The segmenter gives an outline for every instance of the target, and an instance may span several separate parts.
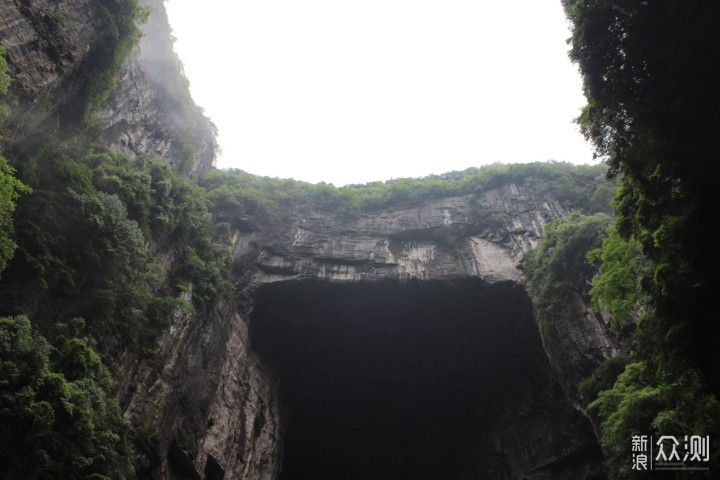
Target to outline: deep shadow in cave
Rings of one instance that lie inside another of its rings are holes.
[[[568,405],[548,364],[532,314],[532,307],[522,287],[511,282],[489,285],[476,278],[450,281],[333,284],[316,281],[294,281],[265,285],[256,293],[251,332],[254,347],[278,368],[289,422],[285,439],[282,480],[331,479],[416,479],[479,478],[488,474],[496,478],[511,478],[535,468],[534,478],[554,478],[560,471],[576,475],[598,462],[600,454],[588,423]]]

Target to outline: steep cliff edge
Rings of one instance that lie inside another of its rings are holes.
[[[477,276],[487,281],[520,280],[521,273],[518,267],[523,253],[531,249],[542,235],[545,222],[568,213],[567,209],[552,198],[537,198],[531,189],[508,183],[501,189],[489,191],[479,198],[453,197],[427,201],[419,207],[401,208],[365,215],[355,221],[339,221],[322,214],[301,216],[291,230],[275,232],[262,242],[258,260],[261,273],[256,281],[269,282],[308,276],[321,278],[331,281],[393,279],[403,281],[411,279],[427,280],[465,276]],[[247,253],[245,249],[258,243],[255,239],[262,234],[238,232],[234,253],[241,257]]]
[[[272,222],[249,214],[228,225],[217,211],[213,225],[202,189],[174,177],[143,156],[159,157],[187,178],[199,179],[211,168],[215,148],[213,127],[189,98],[160,0],[147,0],[152,9],[137,50],[117,69],[117,89],[94,110],[90,135],[131,159],[120,160],[92,145],[81,153],[61,151],[40,170],[48,204],[38,201],[26,210],[24,256],[9,268],[39,300],[52,296],[58,312],[29,307],[50,316],[76,312],[97,316],[89,331],[103,340],[121,403],[136,432],[135,472],[139,478],[276,479],[313,478],[594,478],[601,474],[601,451],[576,390],[577,380],[613,351],[602,318],[582,315],[548,337],[538,326],[523,286],[522,259],[543,237],[548,222],[569,215],[572,203],[529,183],[507,179],[468,195],[433,196],[343,215],[311,203],[282,205]],[[133,6],[135,2],[3,2],[0,24],[16,96],[11,102],[10,148],[16,151],[37,149],[44,143],[63,143],[58,132],[74,132],[85,121],[90,75],[111,18],[102,10],[111,4]],[[103,284],[125,253],[128,274],[149,271],[136,285],[121,276]],[[232,275],[210,263],[201,251],[231,253]],[[62,235],[45,235],[30,216],[41,211]],[[57,274],[51,287],[33,277],[23,262]],[[140,285],[141,308],[112,292]],[[74,277],[65,270],[90,258],[97,270]],[[208,294],[220,281],[234,284],[231,293]],[[130,349],[119,336],[147,338]],[[50,245],[43,255],[32,256],[35,241]],[[132,242],[117,234],[116,224],[133,234]],[[55,202],[73,206],[55,210]],[[102,239],[105,251],[91,242]]]
[[[215,127],[191,98],[181,64],[174,51],[170,27],[162,0],[143,0],[141,4],[149,6],[152,11],[142,28],[143,36],[136,51],[125,64],[119,76],[117,88],[112,98],[112,103],[100,113],[103,128],[102,141],[113,149],[133,157],[144,155],[165,159],[178,171],[190,178],[197,179],[203,177],[213,164],[217,147]]]
[[[17,97],[12,113],[13,135],[11,140],[18,141],[33,132],[52,115],[72,99],[87,81],[74,82],[83,65],[100,42],[104,23],[96,2],[88,0],[62,2],[3,2],[0,8],[0,39],[6,47],[10,74],[13,80],[12,87]]]
[[[388,478],[445,478],[451,470],[461,479],[481,475],[494,478],[592,478],[600,472],[601,453],[591,425],[576,398],[576,386],[565,376],[579,357],[587,356],[599,363],[611,351],[597,347],[608,342],[603,329],[584,328],[581,340],[571,329],[562,344],[551,343],[553,353],[568,345],[576,353],[549,362],[521,284],[520,262],[542,237],[547,223],[570,213],[561,203],[524,185],[508,184],[475,198],[453,197],[425,201],[419,206],[381,210],[349,221],[315,209],[293,214],[281,224],[263,227],[248,223],[233,235],[238,313],[228,312],[212,319],[177,322],[160,342],[161,372],[149,360],[143,361],[127,392],[128,414],[137,420],[145,418],[155,457],[148,470],[176,478],[193,469],[192,478],[215,478],[207,471],[223,472],[224,478],[275,478],[282,468],[286,478],[338,478],[361,478],[362,473]],[[384,443],[395,434],[407,439],[399,451]],[[455,436],[464,440],[450,448],[445,439]],[[345,423],[363,414],[371,417],[353,425]],[[401,462],[381,475],[384,462]],[[409,438],[424,438],[422,448]],[[186,409],[178,409],[178,397]]]
[[[16,147],[32,149],[43,143],[82,129],[90,129],[92,135],[99,135],[103,142],[114,149],[134,157],[145,155],[163,159],[190,178],[201,178],[211,167],[215,157],[215,128],[191,99],[180,63],[172,48],[170,29],[162,0],[143,0],[138,3],[150,12],[138,31],[134,33],[134,22],[147,11],[137,8],[138,1],[125,0],[121,2],[74,0],[70,1],[4,2],[0,6],[0,39],[6,47],[13,97],[10,101],[10,144]],[[127,61],[122,61],[137,38],[141,35],[139,45],[130,52]]]

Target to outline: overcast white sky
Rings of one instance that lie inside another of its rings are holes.
[[[567,57],[569,30],[559,0],[310,0],[168,0],[166,4],[176,41],[176,50],[185,66],[193,96],[219,128],[220,168],[239,168],[255,174],[342,185],[402,177],[417,177],[496,162],[526,162],[551,159],[581,163],[593,163],[591,150],[572,121],[585,103],[577,70]]]

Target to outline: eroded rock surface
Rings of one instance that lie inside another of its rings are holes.
[[[522,255],[538,243],[548,221],[569,214],[570,207],[527,186],[508,184],[477,196],[434,199],[414,206],[400,206],[347,219],[310,208],[287,213],[282,224],[267,228],[250,219],[233,235],[237,298],[204,312],[178,311],[152,352],[128,353],[114,368],[120,400],[142,439],[136,461],[138,477],[151,479],[277,479],[284,467],[287,479],[304,478],[303,461],[308,455],[344,457],[308,471],[334,478],[404,478],[590,478],[598,472],[598,446],[576,396],[576,379],[613,349],[599,318],[586,316],[541,342],[520,283]],[[112,107],[101,113],[103,140],[115,150],[134,156],[147,155],[164,158],[190,178],[200,178],[211,166],[214,153],[213,127],[205,118],[185,116],[188,100],[164,74],[174,69],[167,19],[160,0],[143,1],[154,8],[139,48],[122,69]],[[54,126],[53,116],[79,94],[75,76],[101,36],[97,2],[86,0],[0,1],[0,31],[20,101],[12,105],[13,143]],[[318,434],[310,435],[315,417],[322,418]],[[283,441],[288,433],[287,464],[283,467]],[[389,425],[401,437],[383,435]],[[354,327],[334,331],[351,321]]]
[[[296,214],[284,230],[277,232],[239,232],[235,240],[235,255],[241,259],[249,255],[257,258],[258,271],[255,282],[262,283],[310,277],[334,281],[371,281],[390,278],[405,281],[411,279],[424,280],[472,276],[491,282],[508,280],[517,281],[522,277],[518,266],[524,252],[533,248],[543,233],[546,222],[569,213],[567,209],[549,196],[540,196],[526,187],[508,184],[501,188],[487,192],[477,198],[457,197],[430,200],[422,205],[410,208],[400,208],[362,215],[359,219],[343,220],[319,213]]]
[[[138,478],[198,478],[213,479],[232,478],[275,479],[279,473],[282,448],[283,424],[277,380],[264,360],[250,349],[246,318],[224,306],[212,315],[197,315],[186,312],[177,312],[167,333],[149,358],[141,359],[129,355],[114,375],[121,381],[120,398],[126,406],[126,414],[140,430],[141,445],[136,462]]]
[[[13,89],[20,95],[20,103],[16,105],[13,112],[13,140],[17,141],[35,129],[55,111],[59,109],[75,95],[77,86],[73,80],[80,67],[96,45],[102,34],[100,28],[102,23],[97,4],[92,0],[71,0],[60,2],[49,0],[41,0],[32,2],[8,1],[0,2],[0,39],[6,47],[9,70],[13,80]]]
[[[284,478],[446,478],[452,469],[452,478],[594,478],[600,470],[601,453],[590,422],[566,389],[572,358],[588,354],[602,338],[578,341],[575,354],[549,361],[521,283],[523,254],[537,245],[547,222],[570,212],[550,196],[511,183],[476,198],[457,197],[429,200],[420,205],[385,210],[346,219],[311,209],[289,213],[282,224],[267,228],[249,221],[233,235],[238,311],[178,321],[164,340],[160,375],[149,362],[140,366],[131,385],[147,385],[127,394],[128,414],[137,424],[149,417],[152,442],[144,453],[149,472],[161,478],[273,479],[285,468]],[[396,442],[383,436],[389,424],[406,440]],[[321,457],[339,459],[321,464]],[[288,444],[283,465],[283,440]],[[584,329],[583,339],[594,330]]]
[[[32,149],[60,132],[64,135],[79,122],[84,113],[78,109],[84,102],[77,100],[86,96],[92,71],[90,67],[106,28],[102,2],[94,0],[62,0],[8,1],[0,1],[0,41],[6,46],[9,71],[12,78],[13,99],[9,103],[12,128],[10,139],[13,146]],[[190,98],[178,59],[174,53],[170,29],[162,0],[140,0],[140,4],[152,9],[147,22],[142,27],[144,36],[124,66],[118,78],[116,91],[108,107],[97,113],[102,139],[108,146],[133,158],[143,155],[164,159],[182,173],[194,179],[201,178],[212,166],[215,156],[215,128]]]
[[[144,35],[138,47],[121,71],[112,105],[100,113],[104,128],[103,141],[112,148],[133,158],[143,155],[164,159],[185,175],[194,179],[202,178],[213,165],[216,147],[214,126],[190,98],[179,61],[174,53],[170,27],[162,0],[141,0],[141,4],[148,6],[152,9],[148,20],[142,27]]]

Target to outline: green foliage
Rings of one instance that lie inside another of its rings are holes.
[[[12,216],[16,206],[16,201],[22,193],[29,193],[29,188],[14,176],[15,170],[10,166],[5,158],[0,155],[0,274],[4,270],[8,262],[13,255],[17,246],[13,238],[14,230]]]
[[[611,454],[609,461],[611,477],[619,479],[631,477],[631,439],[633,435],[671,435],[681,438],[686,435],[713,435],[720,426],[720,418],[717,414],[720,408],[716,397],[707,391],[696,369],[689,365],[673,371],[659,370],[647,362],[629,363],[610,389],[601,391],[590,407],[598,410],[605,419],[602,425],[603,433],[602,444]],[[711,455],[711,466],[720,456],[720,449],[713,444]]]
[[[612,214],[613,212],[611,204],[617,190],[616,185],[609,185],[602,183],[597,185],[589,200],[589,204],[587,208],[587,213],[596,213],[600,212],[608,214]]]
[[[16,206],[16,201],[21,194],[31,192],[28,187],[15,177],[15,169],[10,166],[6,158],[0,155],[0,275],[5,268],[9,260],[13,255],[17,246],[13,238],[14,228],[12,217]],[[10,78],[8,74],[8,65],[5,57],[6,53],[4,45],[0,42],[0,141],[4,140],[1,133],[6,116],[3,98],[7,93],[10,85]]]
[[[79,333],[83,326],[73,318],[87,318],[87,331],[107,358],[115,359],[128,349],[138,351],[153,347],[158,336],[178,314],[213,308],[220,298],[229,298],[231,258],[226,244],[228,225],[213,225],[206,192],[172,170],[166,162],[142,157],[134,161],[101,147],[74,144],[64,147],[45,146],[22,160],[22,172],[35,193],[19,198],[17,221],[18,254],[13,258],[0,284],[0,315],[30,315],[33,326],[22,316],[1,321],[0,340],[10,339],[0,352],[0,422],[2,433],[0,471],[4,478],[117,478],[128,475],[131,458],[130,431],[110,396],[109,376],[97,353]],[[192,305],[186,300],[186,285],[192,284]],[[166,257],[154,258],[153,251],[172,252]]]
[[[586,404],[589,404],[596,399],[601,391],[612,388],[618,377],[624,370],[628,362],[628,358],[623,355],[616,355],[607,359],[598,366],[589,377],[580,382],[578,389]]]
[[[603,212],[588,216],[575,212],[569,216],[552,221],[547,224],[544,235],[535,249],[525,254],[523,261],[526,290],[533,304],[538,325],[545,341],[560,344],[567,341],[564,337],[576,322],[582,322],[586,318],[583,306],[587,299],[588,284],[596,269],[586,260],[587,252],[598,247],[605,235],[608,226],[613,220]],[[579,378],[591,374],[597,367],[597,361],[589,357],[572,365]],[[593,389],[589,382],[582,388]]]
[[[9,114],[9,108],[7,104],[7,99],[11,83],[11,79],[6,58],[6,49],[2,42],[0,42],[0,142],[4,142]]]
[[[190,170],[192,168],[193,160],[198,150],[194,144],[190,143],[184,143],[181,149],[180,156],[180,160],[178,163],[178,171],[187,174]]]
[[[545,235],[536,248],[525,256],[524,261],[526,287],[536,309],[540,324],[549,329],[558,322],[566,321],[577,314],[576,308],[578,303],[574,296],[583,291],[584,286],[594,274],[594,268],[586,259],[587,252],[599,246],[611,221],[610,217],[602,213],[586,216],[574,211],[570,216],[552,221],[547,225]]]
[[[171,305],[188,312],[194,309],[177,298],[181,292],[175,286],[192,282],[195,308],[208,308],[230,291],[230,256],[217,227],[212,224],[205,192],[173,171],[165,162],[144,158],[131,162],[125,157],[100,148],[88,153],[78,149],[45,147],[34,154],[24,165],[39,165],[25,174],[35,190],[33,195],[22,198],[18,205],[17,237],[20,247],[0,286],[2,313],[8,315],[28,314],[42,329],[77,316],[87,319],[90,332],[96,337],[103,352],[115,355],[127,348],[136,349],[150,344],[172,317]],[[171,251],[175,248],[181,253],[167,272],[158,272],[158,264],[153,261],[149,246]]]
[[[642,283],[650,281],[652,270],[652,264],[642,253],[639,243],[635,240],[625,238],[619,235],[616,228],[612,227],[603,242],[601,247],[588,253],[588,260],[592,262],[599,262],[601,272],[592,279],[593,287],[590,292],[595,309],[608,311],[612,315],[614,327],[620,327],[636,320],[638,315],[643,315],[650,308],[650,298]]]
[[[535,188],[538,192],[551,194],[558,200],[571,207],[587,214],[602,212],[609,213],[609,205],[600,205],[595,191],[606,189],[615,190],[614,184],[605,179],[606,168],[601,165],[589,166],[585,165],[575,166],[567,163],[550,161],[525,164],[514,164],[497,167],[484,168],[462,179],[462,193],[473,194],[477,195],[489,190],[499,187],[507,183],[526,184]],[[595,195],[595,202],[591,201]]]
[[[673,345],[657,347],[669,351],[692,350],[711,381],[720,389],[720,380],[714,367],[715,352],[720,348],[720,327],[709,313],[718,287],[718,260],[706,253],[713,251],[713,242],[705,232],[707,219],[715,217],[717,200],[716,187],[720,181],[720,168],[716,160],[717,117],[712,113],[720,106],[720,96],[713,94],[720,79],[720,56],[715,39],[720,38],[720,24],[714,20],[720,13],[720,4],[709,0],[699,0],[690,8],[681,0],[665,0],[639,3],[626,0],[614,2],[563,0],[567,15],[574,24],[571,55],[583,74],[588,105],[579,121],[587,138],[593,141],[613,172],[625,175],[615,203],[620,236],[637,239],[644,255],[653,262],[653,283],[647,287],[657,313],[647,327],[656,330],[655,337],[658,341],[679,324],[684,324],[682,335],[672,335]]]
[[[241,224],[249,217],[268,223],[279,221],[283,211],[314,208],[333,213],[344,219],[352,219],[363,213],[387,208],[417,205],[429,199],[451,196],[478,195],[509,183],[532,185],[538,193],[548,193],[568,205],[588,213],[610,212],[609,199],[615,186],[604,178],[605,169],[601,166],[578,166],[557,162],[538,163],[495,166],[431,176],[418,179],[398,179],[361,185],[352,185],[340,188],[323,183],[311,184],[289,179],[279,179],[255,176],[239,170],[211,171],[201,183],[208,191],[216,218],[237,226]]]
[[[720,72],[716,66],[707,69],[703,64],[716,61],[718,54],[716,40],[720,28],[714,20],[720,11],[717,3],[710,0],[698,0],[690,10],[682,0],[663,0],[639,3],[632,0],[603,1],[599,0],[562,0],[565,10],[573,25],[570,56],[578,65],[583,76],[585,93],[588,104],[579,120],[586,137],[594,142],[600,155],[606,158],[611,167],[632,177],[649,180],[658,166],[664,168],[664,175],[646,183],[642,188],[650,190],[679,178],[693,178],[698,182],[697,166],[706,165],[715,174],[712,157],[704,150],[717,122],[712,114],[719,101],[714,92]],[[688,162],[683,165],[679,162],[681,155]],[[691,138],[702,143],[693,145]]]
[[[138,0],[100,0],[97,5],[103,22],[102,36],[88,56],[84,63],[80,72],[79,78],[86,83],[80,105],[73,107],[79,107],[83,122],[88,125],[94,122],[94,115],[104,106],[116,87],[118,75],[124,62],[143,34],[138,25],[146,20],[150,10],[139,6]]]
[[[6,58],[6,49],[4,45],[0,41],[0,97],[4,96],[8,91],[10,84],[10,77],[8,73],[8,66]]]
[[[0,318],[0,423],[3,427],[0,431],[0,475],[7,479],[46,478],[114,478],[130,476],[131,470],[129,462],[132,453],[130,425],[122,416],[116,401],[111,396],[109,374],[97,354],[84,339],[77,336],[83,322],[77,319],[70,325],[59,325],[52,344],[34,330],[26,317]]]
[[[714,252],[714,238],[707,233],[708,221],[717,216],[717,186],[720,181],[720,167],[716,159],[718,121],[715,113],[720,106],[720,97],[715,92],[720,79],[720,53],[718,49],[720,4],[711,0],[700,0],[689,5],[681,0],[634,1],[562,0],[573,27],[571,56],[582,72],[588,104],[578,121],[586,137],[592,141],[612,172],[623,174],[622,184],[614,202],[618,225],[596,257],[603,260],[600,277],[595,282],[594,294],[599,304],[615,313],[620,319],[643,316],[636,332],[625,339],[633,345],[632,362],[612,389],[602,393],[594,404],[606,420],[603,426],[603,441],[610,450],[611,475],[622,479],[627,473],[627,436],[638,429],[653,430],[663,434],[718,434],[720,376],[717,366],[717,353],[720,349],[720,325],[714,315],[716,293],[720,287],[720,265]]]

